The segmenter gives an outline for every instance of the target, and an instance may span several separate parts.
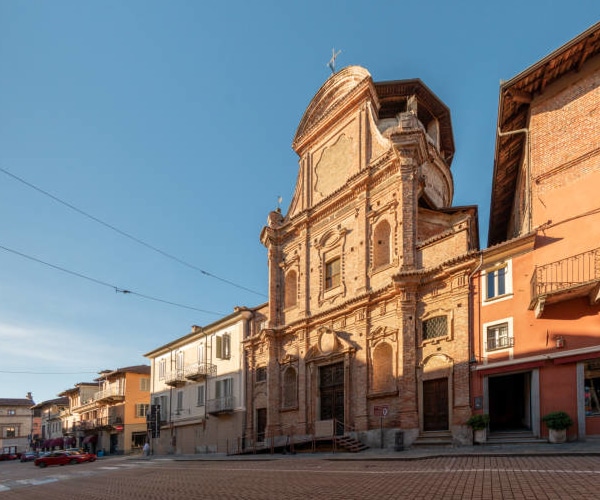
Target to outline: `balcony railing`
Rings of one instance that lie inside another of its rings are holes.
[[[490,351],[502,349],[509,348],[514,346],[514,337],[498,337],[500,338],[488,339],[486,345],[486,351]]]
[[[174,387],[184,386],[186,382],[185,373],[183,369],[179,369],[165,373],[165,378],[164,380],[165,384]]]
[[[549,303],[587,295],[594,291],[600,281],[600,247],[592,250],[572,256],[541,266],[536,266],[531,281],[531,298],[529,309],[535,309],[537,317],[541,315],[545,303]],[[598,301],[598,297],[590,297],[594,303]]]
[[[123,423],[123,418],[120,416],[108,416],[85,420],[81,420],[73,425],[73,431],[84,430],[89,430],[94,429],[111,427],[115,425]]]
[[[190,365],[185,368],[185,378],[192,380],[200,380],[205,379],[211,377],[215,377],[217,373],[217,366],[213,364],[207,363],[201,363],[197,362]]]
[[[115,387],[99,391],[94,394],[93,400],[98,402],[103,401],[120,401],[125,399],[124,389]]]
[[[235,407],[235,396],[228,396],[219,398],[211,399],[207,401],[207,412],[211,414],[215,414],[232,412]]]

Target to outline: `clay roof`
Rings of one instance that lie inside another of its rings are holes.
[[[488,246],[500,243],[506,239],[515,193],[519,165],[521,164],[525,145],[525,133],[519,133],[508,135],[499,134],[526,128],[528,124],[530,104],[534,97],[542,94],[548,85],[569,73],[579,71],[587,60],[600,53],[600,23],[598,23],[507,82],[502,83],[500,89],[496,144],[492,191],[491,196]]]
[[[31,399],[25,398],[0,398],[0,406],[25,406],[30,407],[34,405],[34,403]]]

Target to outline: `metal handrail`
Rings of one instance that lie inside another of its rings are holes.
[[[535,267],[531,280],[531,293],[532,301],[542,296],[575,288],[595,281],[600,280],[600,248],[595,249],[584,252],[547,264]]]

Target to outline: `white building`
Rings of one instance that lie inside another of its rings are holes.
[[[231,452],[239,447],[244,437],[245,395],[245,365],[241,340],[249,336],[256,310],[237,307],[233,313],[205,327],[193,326],[191,333],[153,350],[145,355],[151,362],[151,405],[160,413],[160,421],[154,427],[160,429],[160,436],[155,432],[151,443],[155,453],[173,453],[177,454]]]

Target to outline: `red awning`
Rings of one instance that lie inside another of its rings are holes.
[[[88,435],[83,439],[83,443],[85,444],[90,443],[96,443],[97,441],[97,435]]]

